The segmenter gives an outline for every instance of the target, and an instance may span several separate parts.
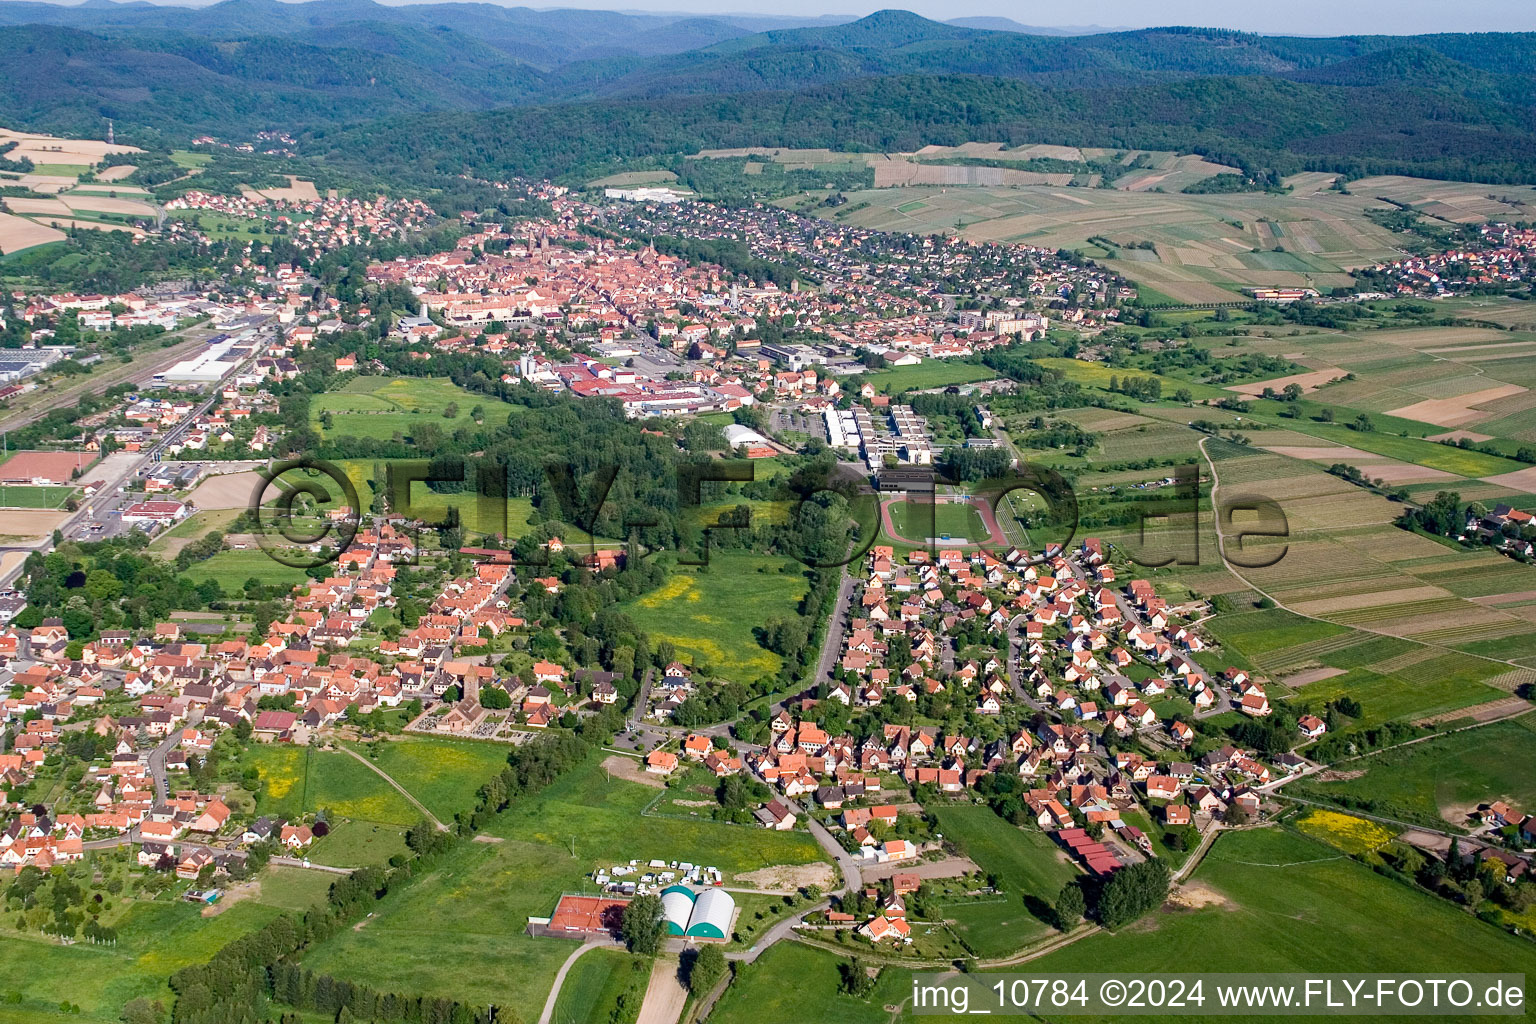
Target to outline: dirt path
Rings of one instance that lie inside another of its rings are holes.
[[[677,1024],[687,998],[687,993],[678,976],[679,968],[677,961],[667,958],[658,958],[654,964],[638,1019],[636,1024]]]
[[[370,760],[343,744],[337,744],[338,748],[365,765],[387,782],[403,796],[429,820],[433,822],[438,831],[448,831],[448,827],[408,791],[388,774],[381,769]]]

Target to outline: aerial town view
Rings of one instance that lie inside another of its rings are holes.
[[[991,3],[872,9],[534,9],[489,3],[232,0],[203,5],[0,0],[0,1024],[874,1024],[983,1013],[1052,1020],[1525,1017],[1536,939],[1536,9],[1514,0],[1357,0],[1265,10],[1193,0],[1100,0],[1068,12]]]

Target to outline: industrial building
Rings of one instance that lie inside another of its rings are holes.
[[[237,366],[239,357],[234,351],[240,339],[235,336],[224,334],[210,339],[206,348],[196,356],[178,363],[154,377],[155,384],[184,384],[213,383],[220,380]]]

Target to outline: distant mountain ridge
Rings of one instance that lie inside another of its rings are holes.
[[[1536,33],[1286,38],[1187,26],[1063,35],[932,21],[903,10],[884,10],[856,20],[701,17],[499,7],[483,3],[441,3],[392,7],[365,0],[226,0],[198,10],[93,0],[85,7],[64,7],[27,1],[0,3],[0,116],[27,126],[94,135],[110,117],[123,138],[147,129],[178,140],[200,133],[242,138],[264,128],[312,132],[312,146],[343,137],[361,146],[373,125],[355,136],[346,129],[387,118],[423,132],[498,108],[533,108],[529,114],[484,114],[484,125],[515,124],[528,159],[514,159],[470,129],[455,140],[461,165],[482,166],[476,154],[497,152],[499,165],[558,174],[557,150],[582,165],[710,145],[857,145],[881,150],[928,142],[982,140],[1030,140],[1202,152],[1250,167],[1359,157],[1403,167],[1432,163],[1446,175],[1520,181],[1536,131]],[[545,147],[545,132],[594,132]],[[803,106],[817,129],[795,123]]]

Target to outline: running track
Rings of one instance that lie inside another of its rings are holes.
[[[965,502],[975,508],[989,534],[988,546],[1005,549],[1012,546],[1007,540],[1002,531],[990,504],[976,497],[970,497]],[[881,511],[882,525],[886,534],[899,542],[919,547],[928,547],[927,541],[919,539],[906,538],[896,531],[890,510],[892,505],[900,501],[909,500],[904,498],[891,498],[881,502]],[[956,546],[974,547],[980,544],[968,539],[967,544]],[[943,504],[953,504],[958,502],[952,500],[939,502]]]

